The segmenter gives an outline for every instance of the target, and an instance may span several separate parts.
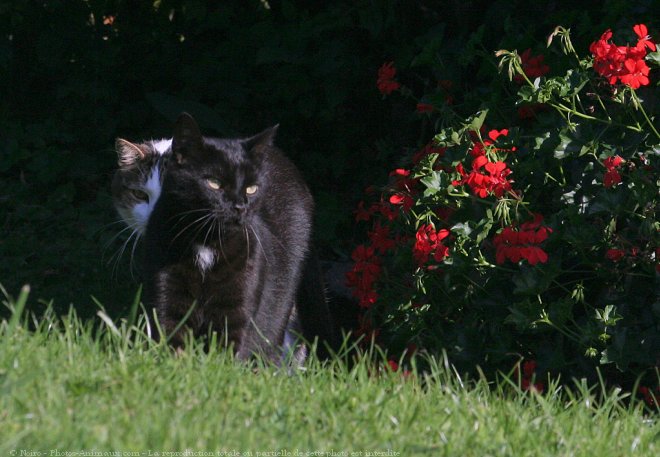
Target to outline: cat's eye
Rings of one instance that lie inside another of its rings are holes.
[[[256,185],[251,185],[253,186],[248,186],[245,190],[246,194],[249,195],[253,195],[257,192],[258,188],[258,186]]]
[[[221,186],[220,187],[220,183],[217,179],[211,178],[207,178],[206,181],[208,187],[214,190],[219,190]]]
[[[137,189],[131,189],[130,192],[132,196],[136,199],[142,201],[147,202],[149,201],[149,197],[147,193],[141,190]]]

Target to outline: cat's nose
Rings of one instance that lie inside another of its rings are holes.
[[[247,202],[236,202],[238,203],[234,203],[234,208],[237,212],[241,213],[245,212],[245,211],[247,207]]]

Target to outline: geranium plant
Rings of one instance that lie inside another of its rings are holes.
[[[651,90],[660,56],[645,24],[635,25],[632,45],[614,45],[610,30],[593,42],[587,55],[581,58],[574,48],[568,30],[559,26],[549,37],[548,46],[560,46],[568,70],[555,75],[542,56],[503,50],[495,53],[509,80],[504,86],[516,97],[499,97],[510,106],[486,107],[463,121],[440,129],[431,142],[413,153],[406,165],[392,171],[389,184],[378,190],[371,188],[356,210],[356,220],[366,225],[367,238],[353,253],[354,267],[346,278],[364,313],[358,333],[372,337],[395,355],[416,350],[447,351],[452,362],[467,368],[480,366],[485,370],[508,370],[525,358],[525,384],[530,387],[531,371],[595,377],[599,365],[609,380],[631,384],[642,375],[643,383],[657,384],[657,368],[660,363],[660,235],[659,231],[660,137],[656,113],[657,95]],[[383,94],[411,95],[413,91],[397,81],[394,63],[387,63],[379,72],[378,87]],[[440,116],[433,96],[424,95],[414,101],[417,116]]]

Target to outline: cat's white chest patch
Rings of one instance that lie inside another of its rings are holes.
[[[216,252],[212,249],[208,247],[201,245],[196,245],[195,248],[196,255],[195,256],[195,263],[199,269],[202,274],[204,273],[214,266],[216,261]]]
[[[140,234],[144,234],[151,213],[161,193],[161,179],[159,166],[155,166],[150,171],[149,175],[144,183],[142,190],[148,195],[148,201],[135,204],[132,209],[132,219],[136,228]]]
[[[162,156],[170,151],[172,143],[172,139],[164,139],[156,141],[152,141],[152,145],[158,154]]]

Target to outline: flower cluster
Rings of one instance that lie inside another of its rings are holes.
[[[456,168],[462,178],[453,182],[454,186],[466,184],[472,189],[473,193],[481,198],[486,198],[490,193],[499,198],[506,192],[512,190],[511,184],[513,181],[507,179],[507,176],[511,174],[511,170],[507,168],[506,163],[501,161],[494,162],[490,162],[484,155],[473,160],[472,165],[472,171],[467,174],[462,164],[458,164]],[[481,172],[485,169],[487,174]]]
[[[625,256],[625,251],[621,249],[616,248],[612,248],[607,250],[606,254],[606,258],[612,261],[613,262],[618,262],[622,260]]]
[[[400,83],[394,80],[396,73],[396,69],[393,62],[389,62],[382,65],[378,72],[377,86],[379,91],[384,95],[389,95],[394,91],[400,88]]]
[[[416,188],[417,180],[410,178],[410,170],[399,168],[389,174],[395,179],[394,184],[395,193],[389,197],[389,202],[393,205],[400,206],[403,212],[408,212],[412,207],[414,203],[413,197],[416,192]]]
[[[650,152],[658,148],[660,133],[654,125],[658,113],[647,113],[644,107],[653,106],[632,90],[611,90],[599,74],[613,84],[645,85],[646,65],[657,65],[656,57],[646,54],[655,47],[642,24],[634,27],[638,38],[636,47],[615,46],[608,32],[591,46],[594,56],[585,56],[563,76],[543,77],[549,70],[542,56],[501,50],[499,55],[519,83],[515,103],[510,92],[494,94],[490,104],[471,105],[468,117],[461,111],[470,97],[462,93],[460,103],[442,103],[448,84],[426,80],[424,95],[398,83],[393,62],[384,64],[378,71],[377,89],[385,96],[394,93],[409,105],[411,121],[423,123],[422,148],[408,156],[398,157],[384,187],[367,189],[368,199],[358,204],[355,220],[366,224],[366,239],[353,252],[354,267],[346,279],[363,311],[357,333],[385,348],[395,361],[405,359],[406,348],[412,344],[433,355],[443,350],[466,371],[478,364],[490,373],[510,367],[517,353],[539,361],[540,373],[551,369],[572,376],[588,376],[598,365],[607,364],[608,376],[631,385],[642,376],[644,384],[658,359],[651,353],[637,350],[642,341],[651,341],[657,332],[657,317],[647,311],[655,298],[660,269],[657,179],[660,164]],[[535,379],[536,360],[522,360],[516,372],[522,389],[541,392],[548,387]],[[560,36],[565,55],[578,56],[565,29],[559,26],[551,36]],[[492,130],[484,127],[487,121],[510,128]],[[647,402],[656,391],[639,390]],[[427,135],[429,125],[437,129],[432,139]],[[443,75],[442,67],[427,74]],[[391,370],[402,369],[390,361]]]
[[[516,263],[523,259],[527,260],[531,266],[540,263],[546,263],[548,259],[548,255],[543,249],[538,246],[548,238],[548,234],[553,231],[549,228],[541,225],[543,218],[541,214],[536,214],[533,221],[524,223],[520,225],[519,230],[511,226],[505,227],[502,231],[493,238],[493,243],[496,249],[496,260],[499,265],[508,260]]]
[[[507,178],[512,172],[504,161],[490,161],[487,155],[487,148],[496,151],[508,151],[493,146],[498,137],[508,135],[508,130],[504,129],[500,131],[492,130],[488,133],[489,138],[483,141],[476,141],[473,145],[469,152],[475,158],[472,162],[472,169],[470,173],[465,172],[464,165],[460,163],[455,167],[461,178],[452,182],[453,186],[468,185],[476,196],[484,198],[491,194],[498,198],[502,197],[506,193],[512,191],[512,181]],[[515,151],[514,147],[509,151]]]
[[[619,173],[618,169],[624,161],[620,156],[613,156],[605,159],[603,163],[606,169],[603,179],[603,183],[604,187],[609,188],[616,185],[620,183],[622,179]]]
[[[609,83],[613,85],[620,82],[634,89],[649,84],[649,68],[644,60],[647,54],[647,50],[656,51],[656,46],[649,36],[647,27],[643,24],[636,24],[633,29],[638,38],[637,44],[633,47],[629,46],[618,46],[610,42],[612,35],[611,29],[606,30],[599,39],[591,44],[590,50],[594,57],[593,67],[598,74],[608,79]]]
[[[377,295],[374,289],[374,284],[378,277],[381,271],[380,260],[375,254],[375,248],[361,245],[352,252],[352,258],[354,265],[351,271],[346,274],[347,285],[353,289],[353,294],[358,300],[359,305],[364,308],[369,308],[377,301]]]
[[[450,249],[441,242],[450,235],[450,231],[446,229],[441,229],[437,231],[431,224],[424,224],[420,226],[415,235],[416,241],[413,247],[413,257],[420,268],[427,263],[431,254],[435,261],[439,263],[447,257]]]

